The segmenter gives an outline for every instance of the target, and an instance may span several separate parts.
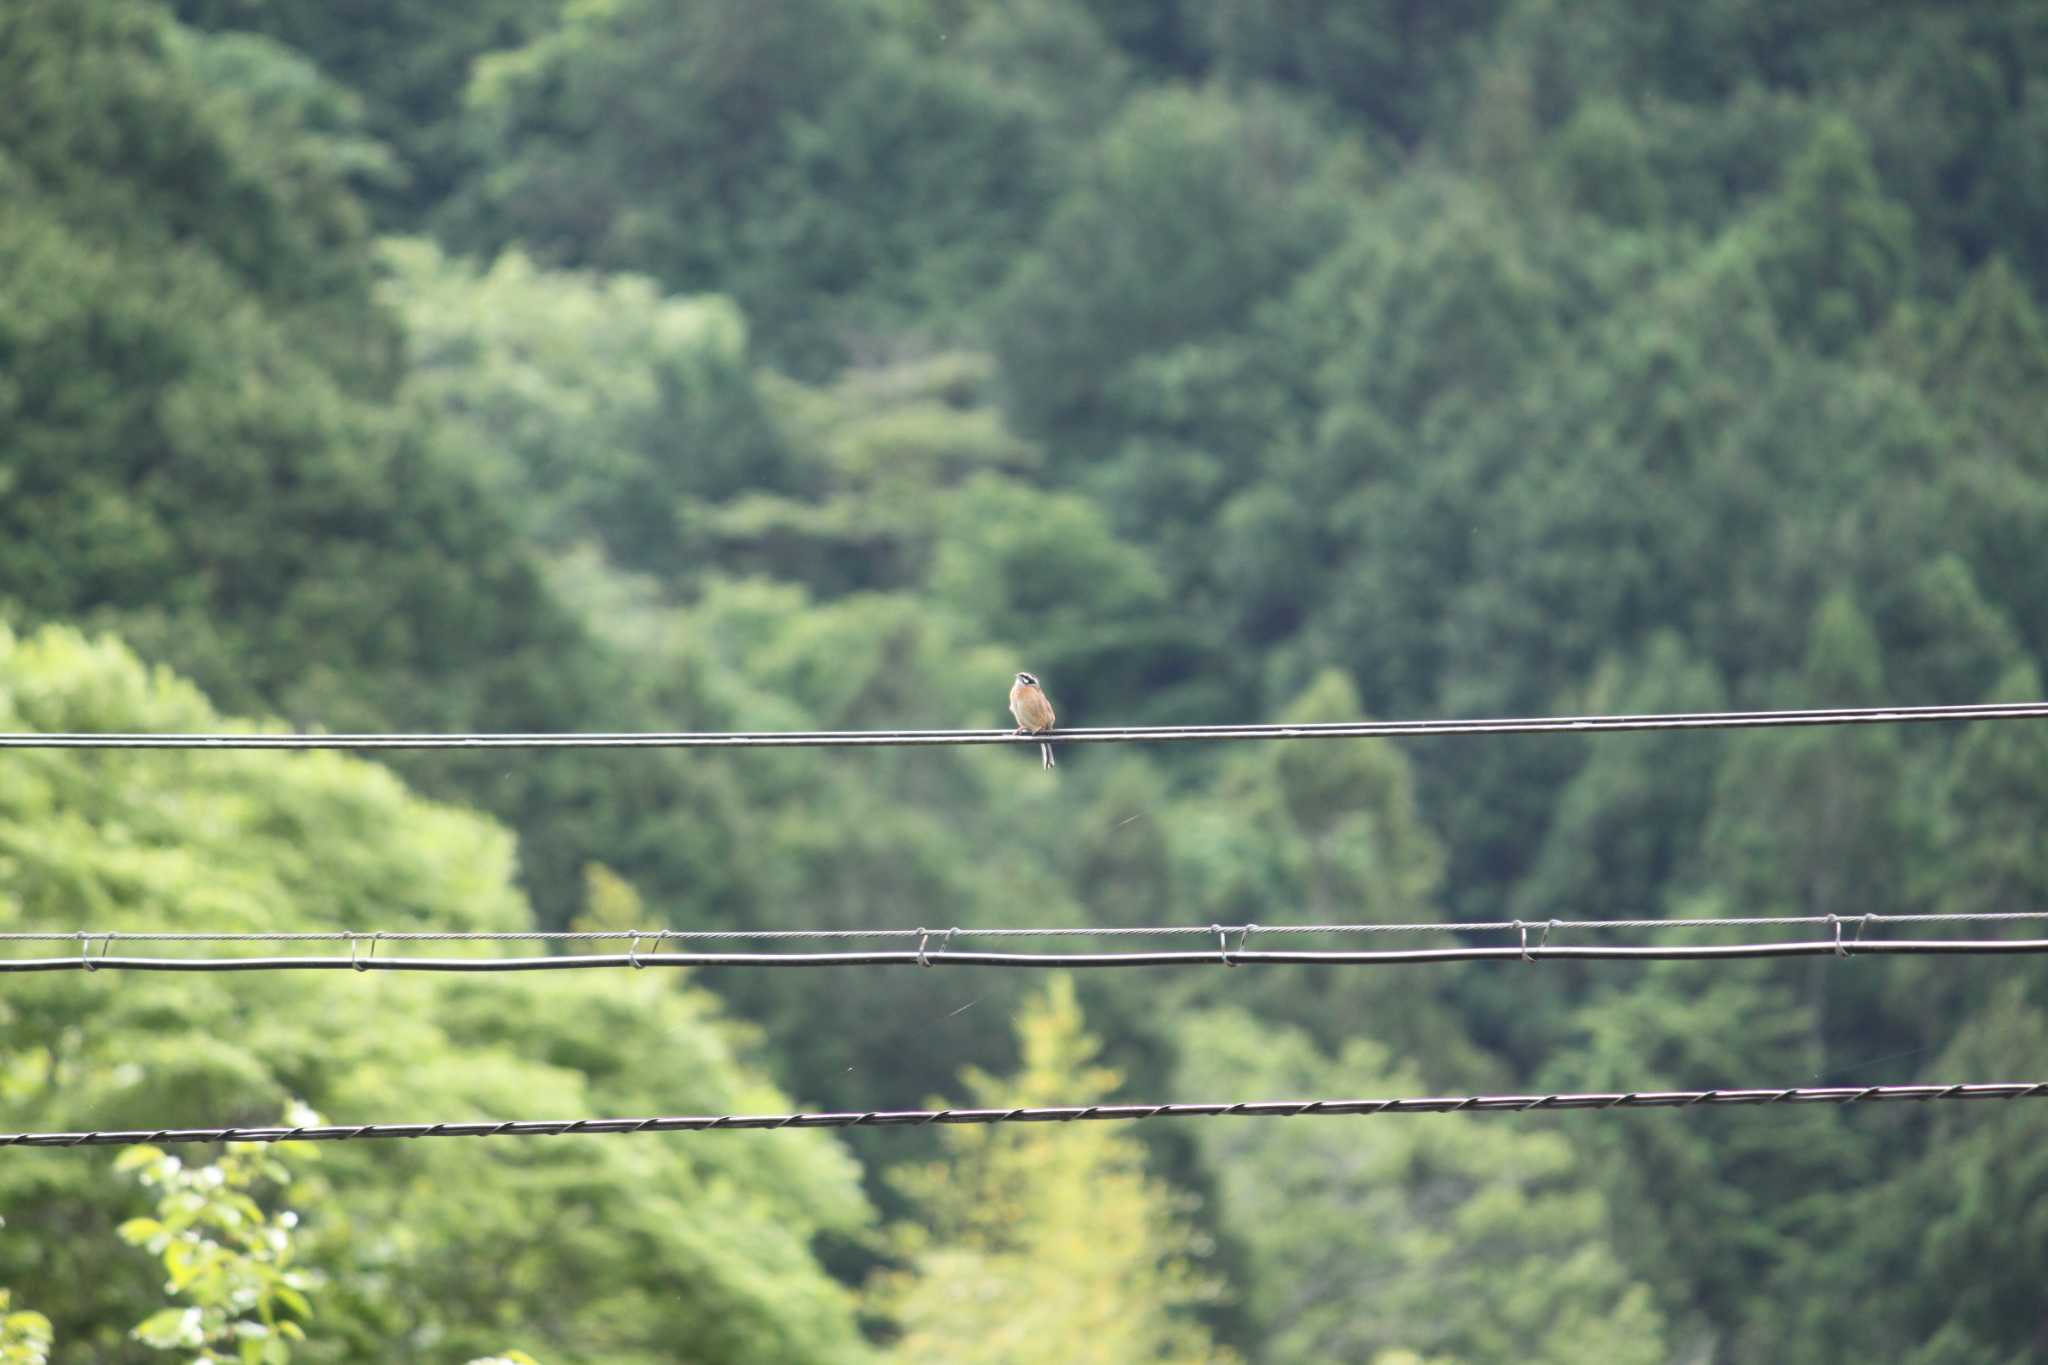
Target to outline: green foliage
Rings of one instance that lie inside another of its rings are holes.
[[[1189,1311],[1215,1298],[1216,1286],[1195,1268],[1200,1242],[1184,1222],[1177,1198],[1146,1169],[1144,1148],[1136,1138],[1107,1123],[946,1127],[944,1162],[903,1171],[899,1178],[917,1204],[924,1226],[901,1229],[903,1269],[878,1279],[873,1300],[900,1330],[889,1357],[907,1361],[1229,1361],[1236,1357],[1214,1348]],[[1096,1063],[1100,1044],[1086,1032],[1071,980],[1061,976],[1018,1017],[1021,1069],[1010,1079],[970,1070],[963,1078],[970,1105],[983,1108],[1092,1103],[1107,1098],[1120,1083],[1117,1073]]]
[[[1851,1219],[1840,1204],[1830,1210],[1829,1233],[1842,1239],[1815,1276],[1817,1292],[1831,1293],[1876,1271],[1895,1276],[1899,1292],[1882,1296],[1864,1316],[1785,1311],[1791,1322],[1785,1339],[1817,1359],[1828,1350],[1886,1350],[1884,1343],[1914,1343],[1900,1358],[1918,1365],[1946,1365],[1972,1360],[2023,1360],[2036,1349],[2026,1322],[2032,1291],[2044,1271],[2041,1236],[2048,1213],[2037,1193],[2044,1175],[2037,1125],[2022,1113],[1992,1112],[1927,1115],[1909,1127],[1919,1155],[1873,1192],[1865,1215]],[[1988,991],[1976,1016],[1957,1031],[1938,1059],[1944,1074],[2021,1074],[2038,1065],[2048,1028],[2025,983],[2011,980]],[[1897,1142],[1909,1125],[1893,1121],[1875,1138]],[[1983,1274],[1986,1263],[2005,1268],[1996,1275]]]
[[[422,6],[397,0],[352,4],[345,12],[319,0],[173,0],[172,7],[182,21],[207,30],[252,30],[306,57],[330,78],[356,93],[361,125],[395,152],[397,165],[379,174],[371,200],[385,214],[409,224],[436,205],[468,162],[458,133],[461,98],[471,63],[494,49],[515,45],[539,32],[559,7],[559,0],[484,0],[456,6]]]
[[[39,618],[95,616],[196,675],[227,699],[347,727],[405,715],[430,726],[499,696],[507,717],[539,710],[550,688],[534,680],[538,650],[560,654],[576,631],[545,599],[526,550],[507,541],[503,517],[475,501],[473,481],[452,466],[432,432],[385,409],[395,354],[393,325],[368,299],[369,258],[359,214],[309,149],[302,184],[276,167],[299,144],[288,120],[260,133],[246,98],[199,90],[175,56],[191,45],[142,5],[96,0],[86,4],[9,8],[4,80],[49,104],[0,114],[0,171],[17,181],[0,232],[12,259],[1,331],[0,448],[7,450],[8,496],[0,507],[4,573],[15,608]],[[60,107],[51,91],[98,89],[96,101]],[[45,161],[60,142],[74,159]],[[488,653],[497,665],[463,668]]]
[[[309,202],[330,206],[333,217],[352,224],[360,211],[340,192],[343,185],[366,190],[392,186],[403,174],[388,149],[365,132],[361,102],[352,90],[327,76],[300,52],[266,38],[245,34],[199,35],[183,29],[170,29],[171,51],[201,84],[222,92],[216,98],[254,126],[292,129],[295,136],[272,139],[252,139],[235,150],[265,182],[283,192],[290,207],[302,212]]]
[[[1010,670],[1042,672],[1066,723],[1665,710],[2037,696],[2048,651],[2045,28],[2033,6],[1564,0],[763,0],[759,3],[23,0],[0,23],[0,620],[113,632],[232,711],[336,730],[996,727]],[[848,1152],[886,1212],[929,1225],[896,1265],[910,1347],[960,1354],[984,1290],[1036,1325],[1090,1291],[1154,1330],[1168,1267],[1213,1234],[1222,1297],[1183,1305],[1244,1354],[1426,1360],[1619,1355],[1646,1341],[1687,1360],[2019,1359],[2040,1327],[2026,1114],[1957,1108],[1598,1117],[1558,1135],[1523,1120],[1159,1132],[1141,1158],[1077,1124],[951,1147],[933,1129],[471,1152],[337,1147],[305,1190],[294,1264],[328,1276],[305,1359],[463,1358],[519,1342],[551,1358],[859,1358],[851,1293],[881,1259]],[[1050,776],[1021,748],[395,758],[430,805],[375,768],[269,755],[9,755],[0,785],[0,922],[35,927],[820,927],[1137,924],[2016,908],[2048,896],[2038,830],[2048,759],[2026,726],[1073,750]],[[910,1103],[956,1076],[1010,1073],[1022,974],[856,972],[574,982],[38,980],[6,992],[0,1106],[22,1126],[261,1116],[298,1094],[336,1114],[560,1113]],[[1562,963],[1355,975],[1300,967],[1089,976],[1079,986],[1106,1056],[1148,1097],[1178,1086],[1620,1087],[2025,1074],[2041,1029],[2013,960],[1861,960],[1661,973]],[[51,1318],[57,1359],[122,1359],[161,1295],[108,1251],[129,1208],[86,1154],[0,1169],[0,1276]],[[209,728],[225,722],[173,676],[58,629],[5,645],[0,726]],[[1030,1253],[888,1177],[906,1163],[997,1182],[1029,1165]],[[1146,1246],[1063,1244],[1048,1211],[1089,1197],[1092,1170]],[[1038,1080],[1062,1102],[1100,1082],[1076,1041]],[[1326,1267],[1332,1290],[1298,1314],[1276,1295],[1281,1270]],[[1079,1343],[1050,1322],[1026,1348],[1137,1352],[1108,1328]],[[1358,1265],[1384,1265],[1386,1317],[1358,1313]],[[1204,1350],[1172,1310],[1161,1352]],[[1288,1195],[1247,1214],[1249,1170]]]
[[[1628,1115],[1576,1134],[1591,1175],[1607,1198],[1616,1250],[1656,1294],[1675,1336],[1725,1336],[1730,1359],[1772,1351],[1774,1318],[1757,1303],[1755,1287],[1805,1266],[1823,1235],[1821,1218],[1828,1203],[1867,1179],[1869,1148],[1853,1141],[1839,1112],[1812,1107],[1726,1114],[1709,1124],[1657,1124],[1655,1114]],[[1812,1084],[1861,1080],[1852,1070],[1829,1071],[1815,1008],[1790,984],[1673,963],[1655,965],[1578,1016],[1577,1025],[1539,1077],[1541,1086],[1590,1091],[1741,1087],[1765,1075],[1810,1078]],[[1681,913],[1734,913],[1711,904],[1689,903]],[[1692,1234],[1703,1226],[1726,1230],[1708,1242]]]
[[[1132,643],[1158,648],[1168,589],[1143,552],[1117,540],[1098,508],[1077,496],[1045,494],[1015,483],[984,476],[966,484],[950,502],[945,533],[935,555],[929,591],[937,602],[975,620],[996,639],[1028,642],[1037,668],[1048,678],[1069,678],[1053,695],[1076,718],[1090,714],[1092,696],[1141,696],[1148,660]]]
[[[2044,261],[2038,234],[2032,230],[2044,211],[2038,169],[2044,108],[2037,71],[2048,48],[2048,31],[2022,6],[1918,7],[1911,14],[1884,14],[1885,38],[1844,49],[1868,54],[1869,80],[1842,90],[1842,97],[1870,138],[1889,185],[1910,207],[1919,229],[1926,266],[1952,279],[1989,256],[2000,254],[2022,261],[2028,277],[2038,279]]]
[[[420,403],[397,403],[397,323],[370,296],[371,242],[323,139],[249,93],[200,87],[186,57],[256,40],[192,40],[140,5],[98,0],[84,5],[10,8],[5,78],[49,107],[16,101],[0,118],[0,176],[19,180],[0,219],[0,247],[22,266],[8,272],[0,318],[0,581],[19,620],[79,619],[119,631],[149,657],[186,671],[225,704],[340,729],[568,728],[600,710],[616,728],[652,722],[651,689],[631,683],[544,579],[541,538],[475,448],[499,433],[482,421],[445,425],[433,410],[434,372],[419,380]],[[710,804],[686,777],[655,765],[638,792],[620,792],[598,765],[570,761],[505,779],[497,763],[425,756],[406,766],[435,791],[459,790],[520,824],[535,897],[562,919],[583,862],[620,853],[590,846],[594,828],[693,862],[719,822],[697,818],[687,839],[623,827],[619,805],[678,813]],[[706,423],[746,411],[752,392],[728,378],[741,332],[713,306],[664,312],[650,300],[636,319],[674,341],[640,376],[651,396],[621,418],[654,428],[634,435],[608,507],[632,501],[647,535],[620,544],[659,563],[678,554],[674,504],[646,498],[646,483],[707,443],[663,444],[663,422],[687,411]],[[522,477],[577,510],[585,485],[556,489],[545,466]],[[66,105],[67,72],[84,72],[107,98]],[[559,414],[529,402],[509,416],[560,433]],[[518,314],[504,323],[500,351],[541,325]],[[420,261],[415,278],[432,298],[431,263]],[[76,160],[51,159],[56,141],[78,149]],[[519,292],[506,280],[489,301]]]
[[[680,1342],[698,1359],[852,1359],[862,1354],[848,1295],[823,1276],[809,1248],[818,1234],[858,1235],[868,1215],[850,1159],[824,1136],[779,1134],[774,1141],[669,1146],[588,1139],[535,1148],[335,1147],[322,1163],[323,1207],[348,1214],[317,1219],[294,1235],[294,1265],[325,1275],[320,1338],[350,1356],[488,1351],[512,1335],[555,1355],[596,1351],[619,1361],[669,1359]],[[652,973],[607,983],[592,977],[399,979],[346,975],[151,978],[86,993],[58,978],[7,994],[7,1037],[40,1041],[47,1059],[14,1069],[1,1106],[8,1127],[177,1126],[272,1112],[290,1094],[346,1118],[776,1110],[791,1102],[740,1059],[742,1039],[701,990]],[[110,766],[88,754],[26,753],[0,791],[0,924],[85,929],[379,928],[506,929],[530,927],[508,833],[471,813],[414,798],[385,770],[332,755],[143,754]],[[63,1341],[85,1348],[160,1308],[144,1279],[106,1271],[105,1250],[129,1210],[95,1163],[9,1167],[0,1177],[0,1203],[25,1224],[74,1228],[74,1236],[0,1242],[0,1276],[45,1306]],[[227,726],[192,688],[110,644],[51,629],[23,641],[0,635],[0,729],[171,730]],[[168,1244],[188,1245],[166,1220]]]
[[[1652,140],[1642,121],[1622,103],[1610,99],[1590,101],[1581,107],[1555,140],[1554,153],[1559,194],[1571,205],[1620,227],[1648,228],[1663,220],[1666,188],[1651,160]]]
[[[1944,908],[1963,911],[2029,903],[2048,895],[2048,853],[2026,828],[2028,817],[2048,794],[2048,735],[2032,726],[2002,740],[1987,734],[1965,735],[1956,746],[1942,780],[1941,810],[1947,863],[1954,863],[1961,875],[1942,881]],[[2040,674],[2029,665],[2007,673],[1987,699],[2002,700],[2041,695]]]
[[[516,236],[556,261],[649,271],[676,289],[716,287],[741,301],[771,356],[811,371],[875,349],[910,323],[947,330],[963,299],[995,284],[1006,256],[1042,210],[1047,192],[1036,171],[1058,149],[1058,120],[1039,101],[1015,98],[974,64],[926,61],[879,4],[786,0],[766,6],[729,0],[679,10],[641,0],[579,0],[528,44],[481,60],[466,96],[472,142],[483,164],[443,215],[454,238],[465,245],[495,248]],[[943,151],[927,142],[932,130],[944,130]]]
[[[1563,1133],[1455,1116],[1288,1122],[1220,1122],[1200,1126],[1196,1139],[1217,1181],[1223,1226],[1248,1249],[1248,1301],[1271,1361],[1377,1360],[1402,1349],[1455,1360],[1660,1361],[1668,1358],[1660,1313],[1608,1240],[1608,1212]],[[1272,1026],[1240,1010],[1185,1017],[1179,1084],[1191,1093],[1278,1097],[1422,1094],[1421,1079],[1378,1044],[1356,1037],[1335,1056],[1325,1055],[1301,1032]]]
[[[1157,77],[1175,78],[1197,73],[1203,62],[1197,26],[1187,0],[1080,0],[1109,38]]]
[[[13,1309],[11,1291],[0,1288],[0,1365],[46,1365],[53,1338],[52,1327],[47,1317],[31,1309]]]
[[[1766,236],[1759,263],[1785,329],[1825,352],[1837,352],[1882,324],[1907,282],[1904,276],[1910,260],[1911,219],[1907,209],[1883,196],[1865,139],[1843,118],[1824,123],[1807,149],[1789,168],[1783,197],[1767,211],[1758,230]]]
[[[309,1144],[230,1143],[218,1161],[195,1168],[151,1145],[124,1149],[114,1163],[117,1171],[131,1172],[144,1187],[157,1191],[156,1216],[128,1219],[118,1230],[123,1241],[146,1249],[163,1263],[168,1292],[191,1299],[191,1308],[170,1307],[152,1314],[134,1329],[134,1337],[155,1349],[192,1351],[195,1365],[238,1360],[250,1365],[287,1365],[294,1344],[306,1340],[302,1321],[314,1316],[309,1293],[319,1287],[318,1275],[293,1268],[292,1232],[301,1216],[292,1209],[266,1210],[257,1197],[267,1186],[286,1187],[294,1182],[285,1155],[314,1156]],[[281,1121],[288,1126],[318,1125],[322,1119],[302,1106],[290,1106]]]
[[[706,550],[692,531],[696,504],[783,486],[789,461],[749,373],[745,324],[727,301],[665,299],[647,279],[544,273],[515,251],[481,273],[444,259],[429,241],[389,243],[384,296],[407,323],[412,347],[410,395],[442,418],[453,452],[503,506],[520,509],[524,538],[551,549],[599,539],[620,567],[677,577],[694,569]]]
[[[1537,864],[1516,889],[1516,914],[1529,918],[1639,918],[1654,911],[1659,894],[1689,862],[1707,812],[1720,746],[1680,732],[1633,735],[1596,747],[1559,793]],[[1724,691],[1712,670],[1691,658],[1676,634],[1654,635],[1641,660],[1606,660],[1568,709],[1582,714],[1640,714],[1727,710]]]
[[[1102,137],[1052,211],[1035,252],[1019,264],[994,306],[992,325],[1014,409],[1034,431],[1057,427],[1087,432],[1101,420],[1106,388],[1123,367],[1169,338],[1185,343],[1242,323],[1258,299],[1280,288],[1334,240],[1358,178],[1357,159],[1341,141],[1333,146],[1311,118],[1274,96],[1244,106],[1213,92],[1172,91],[1139,98]]]
[[[1442,108],[1459,92],[1471,36],[1485,29],[1506,5],[1500,0],[1260,0],[1200,0],[1186,7],[1196,12],[1217,70],[1238,79],[1257,78],[1311,90],[1375,129],[1406,144],[1418,142]]]
[[[27,0],[0,19],[0,77],[15,94],[0,117],[0,145],[10,186],[9,229],[53,212],[80,238],[71,251],[105,292],[109,247],[169,255],[162,267],[206,268],[272,304],[322,324],[322,334],[303,341],[360,367],[388,364],[390,331],[331,303],[367,281],[362,213],[337,179],[344,168],[331,139],[307,123],[280,120],[259,135],[250,112],[277,99],[247,88],[254,77],[301,87],[282,102],[298,116],[319,118],[322,103],[344,100],[303,67],[275,50],[256,53],[191,39],[143,0]],[[176,296],[159,296],[159,313],[127,300],[136,322],[109,332],[100,366],[118,357],[149,375],[178,352],[150,339],[143,317],[165,330],[178,315]],[[209,89],[203,79],[239,64],[244,84]],[[9,272],[11,289],[29,289],[37,280]],[[216,304],[198,316],[223,320],[231,310]],[[62,393],[33,383],[24,392]],[[45,309],[33,307],[25,323],[39,320]]]
[[[929,36],[935,29],[941,51],[955,51],[979,69],[983,81],[1002,90],[1006,98],[1028,106],[1062,162],[1110,119],[1131,88],[1130,62],[1116,49],[1089,0],[959,0],[933,0],[929,8],[958,10],[957,25],[936,13],[926,26],[906,23],[908,32]]]
[[[1911,807],[1903,798],[1911,761],[1896,733],[1872,728],[1839,737],[1789,733],[1746,736],[1731,751],[1721,770],[1705,848],[1726,887],[1754,899],[1758,912],[1850,916],[1905,908],[1891,897],[1903,890],[1905,861],[1916,848]],[[1817,613],[1800,692],[1818,704],[1871,705],[1885,692],[1883,669],[1870,623],[1847,596],[1835,595]]]

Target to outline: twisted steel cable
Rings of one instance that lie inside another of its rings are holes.
[[[402,1138],[593,1135],[624,1135],[640,1133],[1114,1121],[1211,1117],[1273,1118],[1636,1109],[1683,1109],[1781,1105],[2007,1100],[2048,1098],[2048,1081],[2026,1082],[1587,1093],[1074,1106],[995,1109],[950,1109],[552,1120],[472,1121],[348,1125],[219,1127],[0,1133],[0,1146],[56,1148],[103,1145],[166,1145],[225,1142],[352,1141]]]

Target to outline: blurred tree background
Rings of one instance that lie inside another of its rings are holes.
[[[2048,625],[2048,8],[2036,3],[1456,0],[12,0],[0,34],[0,729],[683,729],[998,725],[1011,670],[1043,674],[1064,720],[1098,724],[1985,701],[2039,697]],[[2026,1359],[2039,1352],[2048,1183],[2031,1114],[1927,1109],[1334,1121],[1253,1131],[769,1134],[332,1149],[280,1176],[310,1302],[301,1360],[987,1359],[1315,1361]],[[1073,751],[1052,776],[1012,749],[394,756],[388,767],[317,756],[17,753],[0,765],[0,929],[818,927],[1807,914],[2048,908],[2048,731],[1927,729]],[[1869,960],[1692,968],[1118,974],[1036,992],[1006,973],[694,973],[688,980],[47,978],[0,992],[0,1122],[10,1129],[268,1121],[295,1099],[341,1121],[1354,1093],[1544,1085],[1624,1088],[2038,1076],[2048,1043],[2038,967]],[[67,1362],[153,1358],[131,1329],[168,1307],[151,1260],[116,1234],[153,1205],[106,1153],[19,1153],[0,1172],[0,1355]]]

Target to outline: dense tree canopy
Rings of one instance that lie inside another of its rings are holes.
[[[0,25],[0,728],[212,728],[583,730],[1000,726],[1011,671],[1040,672],[1066,725],[2032,699],[2048,666],[2048,24],[2037,5],[1507,0],[486,0],[14,0]],[[327,1151],[277,1189],[316,1290],[304,1359],[1018,1358],[1488,1360],[2021,1359],[2038,1346],[2042,1180],[2027,1111],[1930,1109],[1303,1121],[1180,1130],[865,1131]],[[2039,910],[2048,894],[2048,730],[2016,726],[1071,750],[1048,775],[1027,748],[399,756],[388,766],[266,754],[6,754],[0,764],[0,928],[1127,926]],[[293,1100],[340,1119],[915,1105],[943,1092],[991,1103],[1550,1086],[1610,1088],[2034,1076],[2046,1036],[2031,959],[1101,972],[1035,996],[1016,972],[699,972],[689,979],[44,977],[0,991],[0,1104],[10,1128],[271,1118]],[[115,1236],[146,1194],[83,1153],[26,1153],[0,1173],[0,1359],[139,1359],[131,1328],[168,1307],[148,1255]]]
[[[313,1358],[425,1353],[461,1360],[516,1339],[545,1354],[595,1352],[613,1360],[662,1360],[679,1336],[703,1359],[848,1358],[860,1355],[850,1296],[821,1273],[810,1243],[819,1232],[858,1233],[869,1219],[852,1161],[824,1135],[791,1142],[636,1147],[602,1139],[569,1139],[541,1150],[369,1145],[323,1149],[316,1173],[320,1203],[298,1235],[302,1262],[324,1273]],[[789,1101],[739,1057],[741,1037],[702,990],[662,978],[470,977],[365,980],[320,976],[155,976],[82,993],[64,976],[11,987],[2,1003],[9,1046],[8,1128],[264,1121],[294,1098],[325,1112],[493,1115],[778,1109]],[[0,924],[54,929],[513,929],[529,926],[507,831],[466,811],[421,801],[382,768],[333,756],[143,753],[116,764],[62,752],[25,755],[0,792]],[[0,1277],[24,1286],[57,1328],[60,1361],[118,1349],[122,1329],[144,1319],[157,1289],[149,1266],[113,1255],[113,1227],[138,1208],[102,1154],[69,1161],[9,1163],[0,1196],[14,1227],[73,1231],[6,1238]],[[145,668],[123,649],[53,627],[24,640],[0,633],[0,729],[210,730],[226,724],[188,684]]]

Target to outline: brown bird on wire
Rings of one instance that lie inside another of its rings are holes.
[[[1052,729],[1055,722],[1055,712],[1037,678],[1032,673],[1020,671],[1016,675],[1009,696],[1009,710],[1018,723],[1018,734],[1041,734]],[[1055,767],[1055,761],[1050,745],[1041,744],[1042,765],[1046,770]]]

